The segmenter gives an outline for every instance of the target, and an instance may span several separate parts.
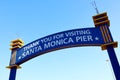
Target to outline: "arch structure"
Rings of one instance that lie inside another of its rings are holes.
[[[110,23],[109,19],[108,18],[106,11],[105,13],[98,14],[94,16],[93,15],[93,19],[95,27],[91,28],[74,29],[61,32],[50,35],[47,36],[36,40],[22,47],[22,42],[19,40],[16,41],[16,40],[12,42],[12,49],[11,47],[12,53],[10,62],[10,66],[7,67],[11,69],[10,76],[9,80],[15,80],[16,72],[16,68],[19,68],[19,65],[33,58],[46,53],[57,50],[67,48],[74,47],[91,46],[101,46],[102,48],[102,50],[107,50],[111,63],[116,79],[116,80],[120,80],[120,68],[119,63],[116,56],[114,49],[116,46],[117,48],[118,43],[114,41],[112,37],[109,29]]]
[[[66,48],[84,46],[100,46],[104,44],[113,42],[113,40],[110,33],[109,28],[105,26],[101,27],[96,27],[90,28],[74,29],[65,31],[57,33],[50,35],[47,36],[36,40],[26,45],[21,48],[19,48],[16,52],[16,54],[15,65],[19,65],[33,58],[46,53],[57,50]]]

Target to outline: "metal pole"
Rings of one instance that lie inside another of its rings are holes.
[[[10,73],[9,80],[15,80],[16,76],[17,67],[13,67],[12,69],[11,67]]]
[[[112,45],[108,45],[110,46],[107,46],[107,49],[108,53],[111,63],[113,69],[116,79],[116,80],[120,80],[120,67],[115,53],[114,49]]]

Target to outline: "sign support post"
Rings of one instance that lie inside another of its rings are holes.
[[[105,44],[101,45],[102,50],[107,50],[110,61],[112,66],[113,70],[116,80],[120,80],[120,68],[119,63],[117,59],[117,57],[115,53],[114,48],[118,46],[118,43],[113,41],[113,39],[110,32],[108,27],[110,26],[110,21],[108,19],[107,13],[103,13],[101,14],[100,14],[93,16],[93,20],[94,20],[95,27],[100,27],[103,37]]]
[[[10,71],[9,80],[15,80],[16,76],[17,69],[22,67],[16,65],[14,66],[8,67],[6,68],[12,69]]]
[[[16,72],[17,68],[16,67],[12,67],[14,68],[11,68],[9,80],[13,80],[11,79],[15,80],[16,76]]]
[[[120,67],[116,56],[115,53],[113,46],[108,46],[107,49],[110,60],[115,74],[116,78],[116,80],[120,80]]]
[[[23,41],[20,39],[15,40],[11,41],[11,46],[13,47],[9,49],[12,51],[11,54],[11,58],[9,66],[5,67],[7,68],[11,69],[10,70],[9,80],[15,80],[16,76],[17,69],[22,67],[20,67],[20,66],[15,64],[16,57],[17,49],[22,47],[23,45]]]

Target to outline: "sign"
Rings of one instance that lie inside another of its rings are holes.
[[[95,28],[91,28],[77,29],[65,31],[54,34],[41,38],[30,43],[26,45],[21,48],[19,48],[23,45],[23,41],[19,39],[15,40],[13,40],[11,46],[13,47],[9,49],[13,50],[12,51],[12,54],[10,62],[10,66],[6,67],[11,69],[10,76],[9,80],[15,80],[16,70],[18,67],[19,69],[19,65],[37,56],[44,54],[48,52],[65,48],[81,46],[101,46],[102,50],[107,50],[108,52],[109,57],[112,65],[113,71],[114,71],[116,80],[120,80],[120,68],[119,63],[116,56],[114,49],[116,46],[117,48],[118,43],[113,40],[112,36],[108,27],[110,26],[110,23],[108,18],[107,13],[101,13],[103,14],[98,14],[94,16],[93,15],[93,19],[95,26]]]
[[[76,29],[65,31],[57,33],[41,38],[30,43],[17,50],[16,59],[16,60],[15,64],[19,65],[35,57],[43,54],[48,52],[60,49],[72,47],[83,46],[99,46],[105,43],[104,38],[103,40],[103,35],[99,27],[95,27],[97,28],[90,28]]]

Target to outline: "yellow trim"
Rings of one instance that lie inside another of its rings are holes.
[[[118,42],[112,42],[110,43],[109,43],[101,45],[101,49],[104,50],[105,50],[108,48],[106,47],[111,45],[115,48],[118,47]]]
[[[108,16],[103,16],[105,17],[102,17],[94,19],[94,23],[99,23],[99,22],[108,20]]]
[[[93,19],[95,27],[97,27],[101,26],[105,24],[109,24],[107,25],[110,26],[110,22],[107,15],[107,12],[103,12],[105,13],[98,14],[94,16],[93,15]]]
[[[99,26],[107,23],[109,27],[110,25],[110,21],[109,20],[105,20],[105,21],[94,23],[96,28],[97,27]]]
[[[22,47],[18,45],[16,46],[15,46],[9,49],[11,50],[19,48],[20,48]]]
[[[11,69],[15,67],[18,69],[23,68],[21,66],[17,65],[11,65],[13,66],[8,66],[5,68]]]
[[[19,48],[21,48],[24,44],[23,40],[19,39],[18,39],[11,41],[10,47],[11,46],[13,46],[9,49],[11,50]]]
[[[14,43],[19,42],[23,43],[25,42],[21,39],[17,39],[10,42]]]
[[[23,46],[24,44],[20,42],[15,42],[17,43],[11,43],[10,46],[14,46],[18,45]]]
[[[99,18],[99,17],[103,16],[107,16],[107,12],[103,12],[105,13],[98,14],[94,16],[93,15],[93,19]]]

